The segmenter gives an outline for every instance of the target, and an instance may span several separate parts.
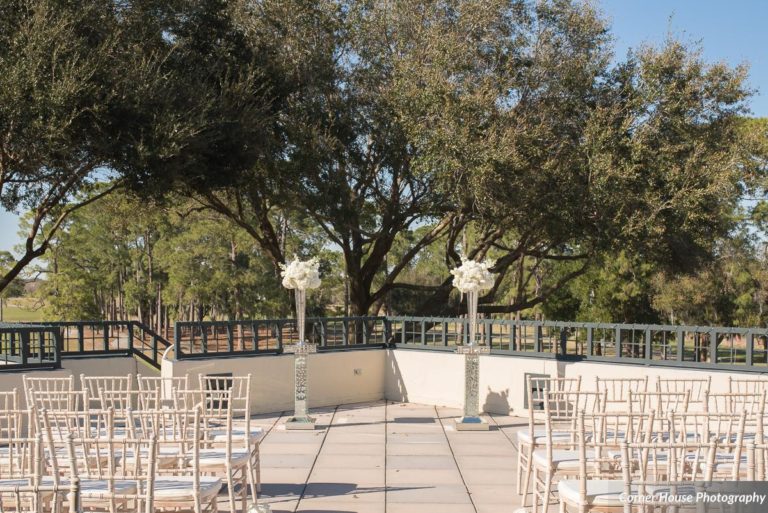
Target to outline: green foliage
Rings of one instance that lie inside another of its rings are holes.
[[[320,254],[329,288],[314,296],[313,313],[348,305],[351,313],[459,314],[464,308],[447,272],[461,257],[496,259],[497,282],[481,300],[484,311],[628,322],[703,317],[741,323],[762,322],[762,261],[752,240],[743,247],[748,256],[725,250],[748,218],[758,230],[766,226],[766,205],[742,206],[744,194],[763,195],[768,148],[765,120],[746,120],[746,69],[705,62],[699,48],[670,39],[658,48],[642,47],[615,62],[608,23],[590,2],[498,0],[404,1],[389,3],[281,0],[245,1],[90,3],[85,7],[48,0],[22,0],[0,8],[0,199],[6,207],[30,209],[23,255],[0,282],[0,291],[30,262],[53,246],[48,262],[51,315],[115,317],[137,315],[161,326],[166,318],[232,317],[288,314],[291,298],[280,286],[276,266],[294,254]],[[136,196],[120,194],[103,203],[90,203],[118,186],[129,186]]]

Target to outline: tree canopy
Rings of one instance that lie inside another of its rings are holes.
[[[174,296],[173,304],[205,304],[229,315],[257,315],[260,297],[280,298],[273,282],[277,267],[291,254],[322,253],[328,274],[343,280],[350,313],[365,314],[391,309],[413,314],[455,314],[464,311],[447,272],[464,257],[495,259],[496,284],[480,301],[484,312],[531,312],[655,319],[670,308],[658,280],[668,284],[709,271],[745,222],[764,223],[764,205],[743,206],[745,196],[762,197],[767,149],[764,121],[747,119],[746,68],[705,61],[698,47],[670,38],[658,47],[645,46],[614,57],[609,23],[592,3],[573,1],[474,0],[385,2],[268,0],[263,2],[207,0],[203,2],[104,2],[84,11],[70,9],[36,36],[48,45],[82,45],[56,57],[70,67],[83,66],[60,101],[48,84],[39,98],[0,97],[0,125],[21,147],[37,136],[36,165],[0,157],[0,170],[27,185],[3,184],[4,206],[41,212],[38,231],[30,231],[29,256],[19,259],[19,270],[48,249],[51,234],[64,223],[56,217],[123,186],[148,215],[132,218],[124,231],[106,229],[113,247],[140,244],[177,255],[164,263],[166,275],[108,285],[142,301],[143,311]],[[24,92],[18,69],[29,69],[34,48],[52,58],[24,35],[35,14],[60,5],[50,0],[16,1],[2,34],[14,43],[0,63],[3,80]],[[18,130],[15,119],[38,119],[41,108],[52,117],[45,130],[57,130],[56,116],[83,111],[74,124],[62,123],[63,143]],[[30,187],[46,187],[51,166],[75,182],[48,207]],[[60,250],[92,236],[87,212],[67,225]],[[158,233],[150,238],[144,221],[158,214]],[[93,37],[74,37],[86,30],[66,23],[93,26]],[[105,313],[96,300],[90,315]]]

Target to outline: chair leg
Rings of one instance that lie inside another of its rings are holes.
[[[526,456],[526,466],[523,489],[522,492],[522,506],[525,507],[526,505],[526,499],[529,491],[530,483],[533,471],[532,455],[533,451],[533,443],[528,448]]]
[[[236,512],[236,506],[233,476],[231,468],[227,468],[226,472],[226,476],[228,496],[230,509],[231,512]]]
[[[247,471],[247,475],[248,483],[250,490],[254,503],[255,503],[258,497],[258,487],[257,470],[253,464],[249,464],[244,471]]]
[[[548,513],[549,504],[550,500],[550,496],[552,477],[552,472],[548,470],[545,479],[544,488],[542,497],[543,513]]]
[[[251,460],[252,460],[251,466],[254,471],[256,487],[253,493],[255,499],[256,495],[256,492],[261,492],[261,482],[260,475],[261,477],[260,458],[259,447],[257,444],[255,448],[252,452]]]
[[[518,495],[522,495],[522,480],[523,472],[522,474],[523,456],[523,451],[524,449],[521,443],[518,447],[517,463],[516,476],[516,490]]]

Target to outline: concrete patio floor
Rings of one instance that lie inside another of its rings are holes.
[[[253,421],[268,431],[261,445],[262,471],[262,489],[260,500],[271,504],[273,512],[404,513],[485,513],[512,512],[520,506],[520,499],[515,492],[516,440],[515,431],[527,426],[526,419],[500,415],[484,415],[492,429],[484,432],[456,432],[453,421],[462,413],[458,409],[381,401],[376,403],[354,404],[314,410],[310,413],[317,418],[317,429],[313,431],[286,431],[284,424],[291,412],[257,416]]]

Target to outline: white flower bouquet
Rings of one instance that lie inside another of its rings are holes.
[[[280,265],[282,272],[282,284],[285,288],[301,290],[314,289],[319,287],[321,283],[319,272],[319,263],[316,257],[306,261],[302,261],[295,257],[290,263]]]
[[[496,263],[492,261],[487,261],[479,262],[472,260],[463,259],[462,265],[450,271],[454,275],[453,282],[454,286],[463,293],[476,292],[492,288],[494,281],[493,274],[488,270]]]

